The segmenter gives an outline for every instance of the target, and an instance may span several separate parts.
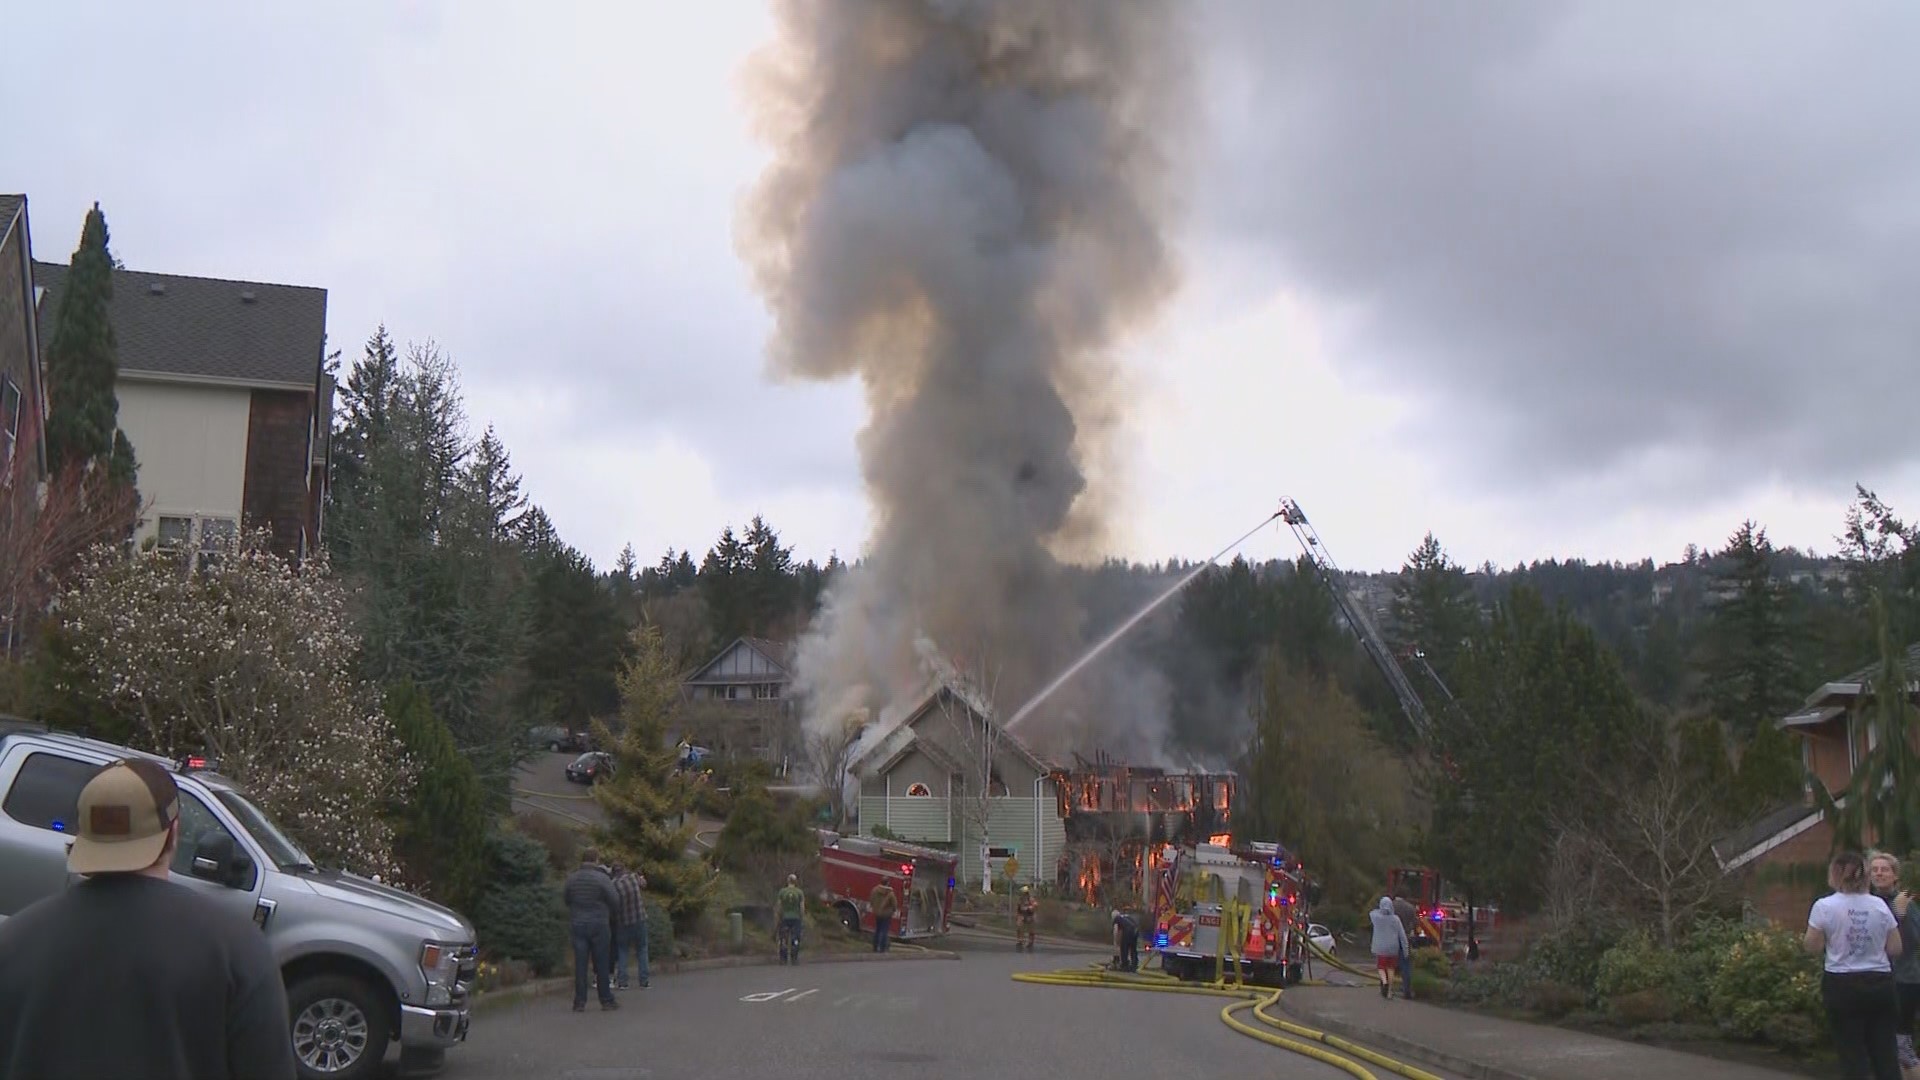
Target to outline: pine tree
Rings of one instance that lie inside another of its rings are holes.
[[[746,631],[757,636],[779,636],[796,607],[797,592],[791,546],[781,546],[779,534],[757,514],[751,521],[744,538],[746,553],[744,600],[747,610]]]
[[[616,770],[593,793],[610,820],[600,833],[600,843],[614,861],[639,868],[649,880],[650,890],[661,896],[677,927],[684,928],[703,910],[712,887],[706,864],[685,854],[695,832],[687,816],[693,805],[692,778],[676,770],[677,757],[669,742],[669,726],[678,710],[680,691],[677,668],[660,629],[644,624],[634,632],[628,660],[619,677],[621,726],[617,738],[602,724],[595,727],[603,742],[611,744]]]
[[[118,429],[115,384],[118,376],[117,339],[107,309],[113,294],[114,257],[110,254],[107,221],[96,201],[85,220],[82,234],[61,287],[48,341],[45,365],[49,411],[45,439],[50,471],[57,474],[70,465],[100,464],[116,482],[132,484],[137,467],[131,445]]]
[[[1708,709],[1728,723],[1735,742],[1744,747],[1761,727],[1786,714],[1798,702],[1802,681],[1797,674],[1788,621],[1790,599],[1772,570],[1773,550],[1764,530],[1748,520],[1730,537],[1727,547],[1716,557],[1722,566],[1715,579],[1718,597],[1708,620],[1702,692]]]
[[[1433,669],[1444,679],[1453,672],[1461,649],[1475,632],[1480,617],[1465,570],[1451,561],[1435,536],[1429,532],[1408,558],[1393,586],[1392,621],[1395,644],[1406,649],[1420,649]]]
[[[719,539],[706,555],[699,569],[698,586],[707,606],[715,635],[724,642],[750,633],[751,608],[749,568],[751,551],[736,535],[730,525],[725,527]]]
[[[465,911],[474,900],[486,868],[487,812],[484,793],[472,764],[462,757],[445,725],[434,715],[427,698],[408,681],[395,687],[386,694],[386,711],[407,754],[418,771],[414,791],[397,816],[395,849],[407,871],[407,880],[448,905]]]
[[[1868,701],[1860,716],[1869,732],[1870,748],[1846,787],[1836,793],[1817,780],[1812,785],[1815,800],[1834,827],[1834,849],[1862,850],[1869,842],[1888,852],[1910,852],[1920,848],[1920,737],[1920,707],[1916,707],[1912,690],[1914,675],[1906,669],[1906,651],[1894,636],[1885,598],[1874,592],[1870,600],[1879,642],[1880,666],[1863,687],[1862,698]]]

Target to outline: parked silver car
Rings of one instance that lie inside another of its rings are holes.
[[[360,1080],[376,1072],[391,1040],[400,1042],[403,1069],[427,1068],[439,1064],[448,1048],[465,1040],[469,1024],[469,994],[476,972],[474,927],[455,912],[393,888],[346,873],[320,869],[228,780],[184,763],[162,762],[175,772],[181,799],[181,839],[171,878],[253,919],[269,937],[288,991],[295,1056],[304,1080]],[[70,885],[65,861],[80,790],[100,767],[116,759],[143,755],[129,749],[13,721],[0,722],[0,920]]]

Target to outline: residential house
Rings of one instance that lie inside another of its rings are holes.
[[[860,828],[870,834],[877,825],[901,839],[944,848],[960,855],[960,879],[975,884],[981,879],[984,848],[989,871],[997,877],[1007,857],[1016,859],[1018,881],[1051,882],[1067,841],[1052,767],[1017,737],[996,727],[972,695],[943,683],[888,730],[865,741],[848,769],[860,784],[858,808]],[[985,828],[980,827],[983,789]]]
[[[1779,810],[1716,844],[1716,854],[1726,872],[1748,870],[1756,875],[1750,895],[1757,911],[1783,923],[1804,919],[1808,903],[1824,889],[1824,867],[1835,841],[1832,828],[1815,804],[1809,788],[1806,798]],[[1819,686],[1796,712],[1776,722],[1797,738],[1806,772],[1835,794],[1847,787],[1868,753],[1877,748],[1877,729],[1868,722],[1879,665],[1875,664]],[[1920,642],[1908,648],[1905,661],[1910,676],[1920,672]],[[1909,683],[1909,697],[1920,701],[1920,684]]]
[[[743,637],[732,642],[715,657],[682,680],[682,695],[685,705],[683,735],[725,757],[756,757],[782,766],[799,756],[797,711],[790,693],[792,682],[791,645],[766,639]]]
[[[117,339],[119,423],[134,448],[139,470],[136,483],[146,510],[135,540],[192,545],[245,526],[269,529],[274,550],[289,558],[302,558],[321,543],[334,380],[323,370],[327,291],[317,288],[116,269],[108,315]],[[43,289],[40,319],[51,320],[68,267],[43,262],[34,264],[34,278]]]
[[[45,408],[35,303],[35,286],[26,196],[0,194],[0,484],[10,505],[31,513],[40,483],[46,479],[46,459],[43,439]]]

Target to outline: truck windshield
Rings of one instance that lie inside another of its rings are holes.
[[[267,816],[243,796],[233,790],[217,789],[215,793],[220,802],[239,819],[243,827],[258,841],[279,870],[314,870],[312,860],[278,829]]]

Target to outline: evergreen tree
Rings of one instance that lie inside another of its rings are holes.
[[[1871,490],[1856,485],[1856,498],[1847,513],[1841,551],[1847,567],[1850,588],[1857,595],[1879,594],[1886,611],[1889,632],[1896,643],[1920,642],[1920,526],[1904,521]],[[1877,642],[1877,629],[1868,619],[1858,619],[1859,631],[1852,642],[1860,656],[1872,655]]]
[[[818,840],[804,811],[783,813],[773,801],[763,783],[748,779],[737,782],[732,807],[714,847],[715,863],[735,871],[750,869],[755,858],[768,855],[781,856],[817,854]]]
[[[1718,597],[1708,619],[1702,694],[1709,709],[1728,723],[1736,743],[1743,746],[1763,727],[1789,712],[1799,700],[1803,681],[1797,673],[1789,626],[1789,598],[1772,570],[1773,550],[1763,528],[1748,520],[1730,537],[1727,547],[1716,557],[1721,566],[1716,579]]]
[[[406,805],[397,811],[395,847],[411,883],[452,907],[465,911],[473,901],[486,869],[487,814],[484,791],[471,764],[461,755],[445,725],[434,715],[425,696],[410,683],[401,683],[386,694],[386,711],[408,756],[418,771],[415,786]]]
[[[1621,772],[1639,768],[1648,747],[1664,745],[1657,727],[1640,707],[1615,658],[1565,607],[1549,608],[1537,592],[1521,587],[1497,607],[1461,660],[1460,693],[1463,709],[1435,712],[1435,749],[1443,767],[1428,779],[1433,798],[1431,852],[1448,875],[1483,897],[1499,897],[1504,906],[1525,911],[1539,899],[1546,853],[1559,828],[1607,820],[1608,808],[1600,795]]]
[[[781,546],[779,534],[757,514],[751,521],[744,537],[747,556],[745,569],[744,602],[747,609],[746,632],[756,636],[783,637],[794,628],[789,624],[798,599],[791,546]]]
[[[1799,803],[1804,797],[1805,770],[1796,744],[1775,722],[1769,721],[1759,727],[1742,752],[1734,787],[1735,812],[1756,815],[1776,809],[1789,802]]]
[[[115,385],[118,376],[117,339],[108,312],[116,263],[109,250],[109,236],[105,216],[96,202],[85,218],[82,234],[59,293],[47,346],[45,365],[49,411],[44,438],[50,471],[57,474],[71,465],[98,464],[116,484],[132,485],[137,469],[131,445],[118,429]]]
[[[1834,828],[1834,849],[1862,850],[1870,843],[1890,852],[1911,852],[1920,848],[1920,708],[1916,707],[1905,648],[1894,637],[1885,599],[1877,593],[1871,596],[1872,613],[1879,640],[1879,667],[1862,688],[1861,716],[1868,731],[1869,749],[1845,788],[1836,793],[1817,780],[1811,785],[1816,801]]]
[[[610,716],[618,706],[617,674],[622,657],[623,636],[627,630],[612,591],[602,585],[586,557],[568,545],[556,544],[530,553],[528,650],[526,656],[526,710],[534,722],[554,723],[574,730],[592,718]]]
[[[600,833],[601,844],[613,861],[639,868],[649,880],[649,888],[661,897],[676,926],[684,930],[704,907],[712,886],[705,862],[686,855],[694,830],[688,819],[694,796],[692,777],[677,770],[677,758],[668,734],[680,702],[679,673],[664,637],[656,626],[644,625],[635,630],[629,658],[620,675],[620,729],[617,738],[603,725],[595,725],[603,742],[611,744],[616,766],[611,778],[595,787],[594,795],[610,821]]]
[[[724,642],[750,633],[751,603],[749,570],[752,552],[736,535],[730,525],[725,527],[719,539],[706,555],[699,569],[698,585],[707,607],[715,636]]]
[[[1451,561],[1435,536],[1429,532],[1407,560],[1393,586],[1392,622],[1395,644],[1403,649],[1420,649],[1433,669],[1445,680],[1454,669],[1461,650],[1474,634],[1480,617],[1465,570]]]
[[[1734,780],[1734,768],[1723,724],[1716,718],[1706,714],[1697,714],[1678,723],[1678,740],[1677,763],[1690,782],[1708,790],[1727,790]]]

